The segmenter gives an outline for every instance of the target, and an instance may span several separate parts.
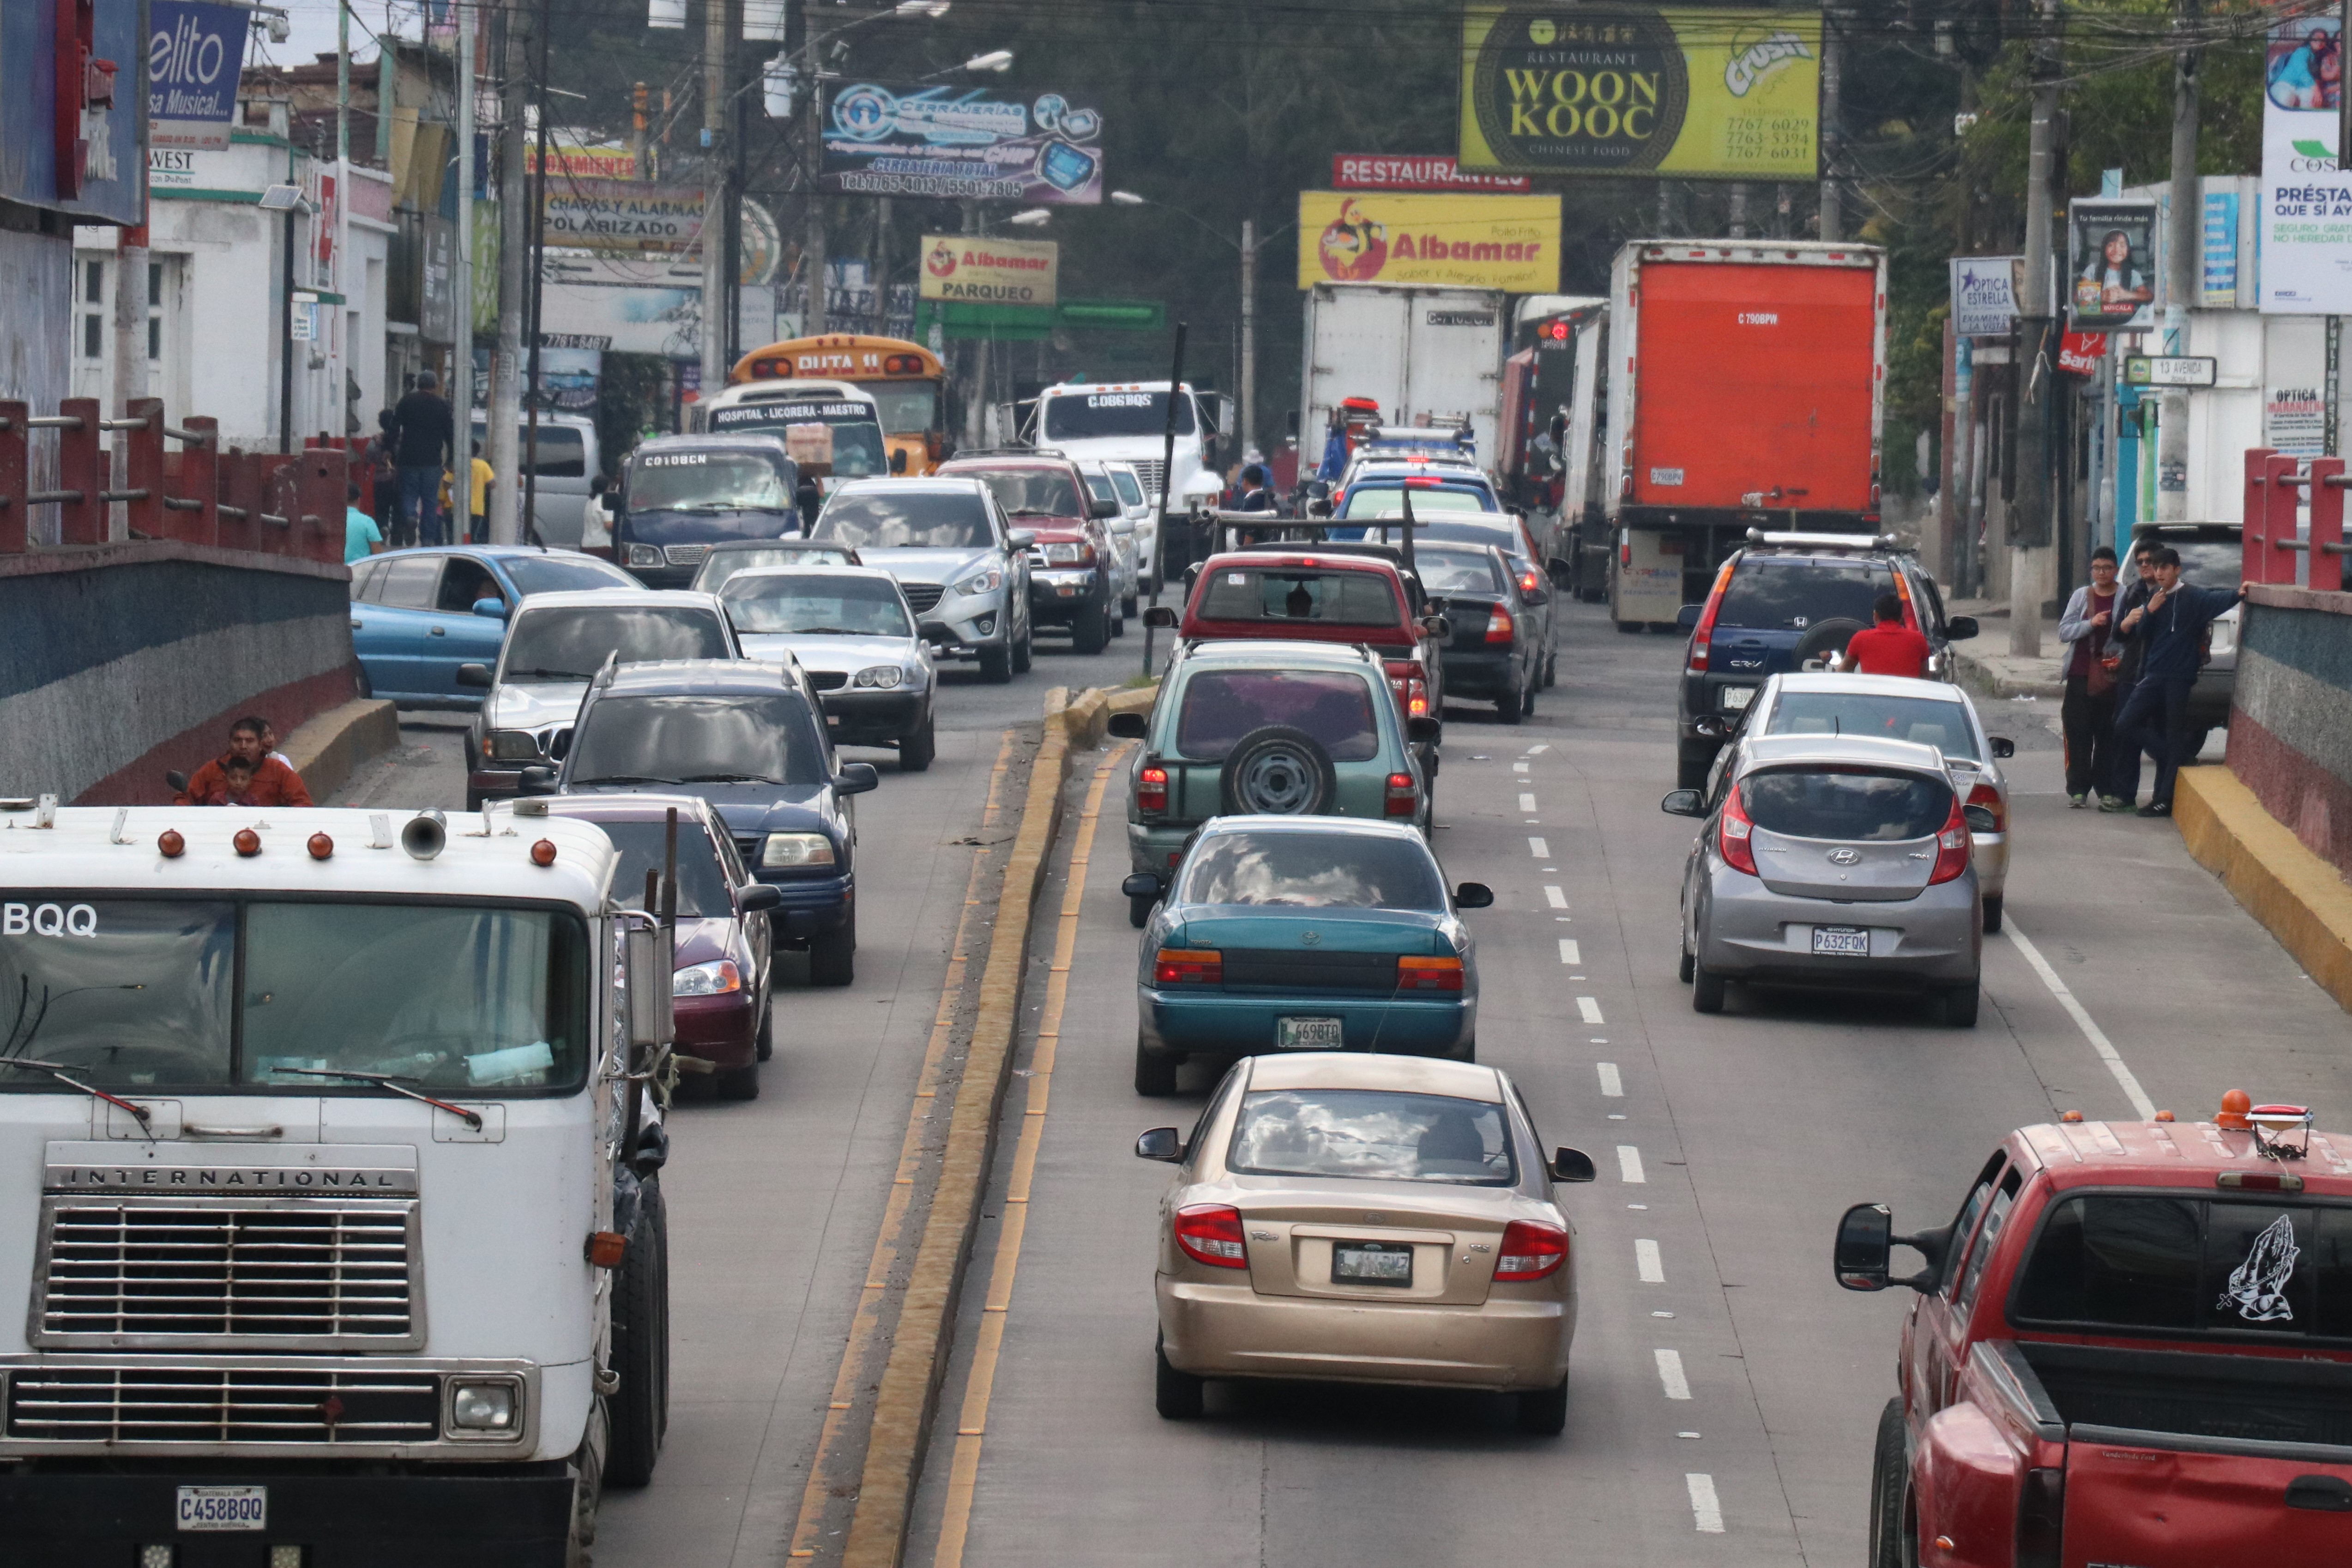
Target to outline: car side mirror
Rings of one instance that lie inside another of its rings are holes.
[[[1466,881],[1458,885],[1454,891],[1454,903],[1458,909],[1479,909],[1490,907],[1495,901],[1495,896],[1491,888],[1482,883]]]
[[[1130,899],[1150,898],[1155,900],[1162,897],[1164,887],[1161,879],[1156,874],[1146,872],[1129,874],[1121,883],[1121,894]]]
[[[189,774],[177,769],[165,772],[164,778],[167,786],[177,793],[184,793],[188,790],[190,784]]]
[[[863,763],[844,763],[832,784],[837,795],[853,795],[869,792],[877,788],[880,783],[878,773],[873,764]]]
[[[630,1046],[649,1048],[675,1041],[674,992],[669,978],[674,972],[674,931],[669,926],[632,924],[623,937],[625,967],[627,984],[627,1032]]]
[[[1566,416],[1557,414],[1552,416],[1548,428],[1550,438],[1555,445],[1562,443],[1567,433],[1568,424]]]
[[[1677,610],[1676,626],[1683,629],[1693,629],[1696,627],[1703,613],[1703,606],[1698,605],[1684,605]]]
[[[1122,508],[1114,501],[1105,501],[1096,500],[1089,505],[1088,517],[1098,520],[1107,520],[1119,517],[1122,513]]]
[[[1565,1146],[1555,1149],[1551,1159],[1549,1173],[1554,1181],[1571,1183],[1591,1183],[1597,1179],[1597,1170],[1591,1158],[1581,1151]]]
[[[740,888],[737,893],[737,906],[740,912],[746,915],[769,910],[780,907],[783,900],[781,889],[772,884],[764,883],[752,883]]]
[[[527,795],[551,795],[557,793],[557,770],[544,764],[534,764],[523,768],[519,774],[518,786],[520,793]]]
[[[1436,637],[1446,637],[1452,635],[1451,622],[1443,615],[1430,615],[1421,617],[1419,623],[1423,630]]]
[[[2000,737],[1990,737],[1990,744],[1992,756],[1996,759],[2007,759],[2014,756],[2016,750],[2014,742],[2009,738]]]
[[[509,612],[504,599],[497,597],[485,597],[476,600],[471,606],[471,612],[477,616],[493,618],[504,619]]]
[[[1106,733],[1114,738],[1138,740],[1148,739],[1148,718],[1145,714],[1131,712],[1115,712],[1108,716]]]
[[[1693,721],[1694,733],[1703,738],[1721,740],[1728,736],[1729,727],[1726,721],[1718,716],[1701,716]]]
[[[1007,548],[1016,552],[1025,551],[1035,542],[1034,531],[1022,529],[1009,531],[1006,536]]]
[[[906,451],[902,447],[892,451],[889,465],[890,472],[896,475],[902,475],[907,471],[908,458]]]
[[[456,684],[461,687],[487,689],[492,685],[491,670],[487,664],[468,662],[461,664],[457,667],[455,677]]]
[[[1693,817],[1703,817],[1706,812],[1700,790],[1685,788],[1670,792],[1661,800],[1661,810],[1667,814]]]
[[[1406,721],[1406,734],[1410,742],[1436,744],[1442,735],[1442,727],[1435,718],[1426,715],[1410,716]]]
[[[1974,833],[1988,834],[1995,832],[1998,825],[1991,810],[1985,806],[1970,805],[1964,807],[1963,812],[1968,826]]]
[[[1135,1143],[1135,1153],[1139,1158],[1172,1163],[1181,1162],[1184,1156],[1183,1145],[1178,1129],[1171,1127],[1150,1129],[1139,1135]]]
[[[1874,1293],[1889,1286],[1892,1237],[1890,1209],[1880,1204],[1860,1204],[1848,1208],[1839,1223],[1834,1249],[1834,1274],[1840,1287],[1853,1291]]]
[[[1146,609],[1144,618],[1146,626],[1161,629],[1174,629],[1181,624],[1179,616],[1171,606],[1153,605]]]
[[[1307,504],[1307,516],[1316,519],[1328,519],[1334,515],[1331,502],[1327,499],[1316,499]]]
[[[1979,635],[1979,624],[1974,616],[1954,616],[1948,620],[1945,630],[1946,639],[1954,641],[1973,638]]]

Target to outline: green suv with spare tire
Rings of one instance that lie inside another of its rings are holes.
[[[1167,878],[1194,831],[1213,817],[1232,815],[1328,816],[1408,822],[1425,832],[1431,823],[1433,791],[1415,743],[1434,740],[1433,720],[1405,717],[1399,709],[1380,656],[1369,648],[1295,641],[1221,640],[1181,644],[1164,676],[1151,713],[1113,715],[1109,733],[1142,741],[1129,773],[1128,838],[1132,871]],[[1130,898],[1132,924],[1144,926],[1155,899]]]

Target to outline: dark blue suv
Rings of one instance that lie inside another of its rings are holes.
[[[1933,578],[1888,535],[1750,531],[1747,543],[1721,564],[1706,604],[1682,606],[1680,623],[1693,630],[1677,688],[1677,788],[1703,788],[1717,753],[1768,676],[1801,671],[1808,661],[1841,655],[1853,634],[1874,624],[1876,597],[1894,591],[1904,602],[1906,623],[1924,633],[1933,649],[1927,674],[1949,679],[1948,643],[1977,636],[1977,623],[1968,616],[1947,617]]]

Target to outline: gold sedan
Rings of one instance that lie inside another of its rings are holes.
[[[1217,1088],[1188,1148],[1173,1127],[1144,1132],[1136,1153],[1180,1167],[1161,1204],[1157,1405],[1165,1418],[1198,1415],[1206,1378],[1281,1378],[1447,1386],[1515,1393],[1521,1429],[1556,1435],[1565,1426],[1568,1359],[1577,1315],[1571,1225],[1552,1196],[1553,1181],[1591,1182],[1592,1161],[1570,1148],[1544,1157],[1522,1097],[1504,1074],[1490,1067],[1417,1057],[1320,1052],[1242,1058]]]

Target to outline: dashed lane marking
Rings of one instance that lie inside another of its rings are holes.
[[[2156,1107],[2117,1050],[2036,947],[2012,922],[2005,932],[2074,1022],[2124,1091],[2142,1121],[2154,1120]]]
[[[1563,889],[1555,885],[1548,885],[1543,889],[1549,907],[1558,910],[1565,910],[1570,907]]]
[[[1534,794],[1522,792],[1518,797],[1518,807],[1524,813],[1533,813],[1538,810]]]
[[[1514,773],[1519,774],[1528,773],[1530,770],[1530,764],[1523,760],[1512,764]]]
[[[1559,960],[1564,964],[1574,965],[1581,963],[1580,944],[1576,939],[1559,938]]]
[[[1705,1533],[1724,1533],[1725,1529],[1721,1509],[1712,1477],[1705,1473],[1686,1473],[1685,1481],[1696,1531]]]
[[[1640,1152],[1636,1146],[1622,1145],[1617,1148],[1622,1180],[1628,1184],[1645,1184],[1646,1178]]]
[[[1602,1096],[1608,1098],[1622,1098],[1623,1093],[1620,1070],[1617,1065],[1609,1061],[1595,1064]]]
[[[1599,1025],[1605,1022],[1598,999],[1591,996],[1580,996],[1576,998],[1581,1022],[1591,1025]]]
[[[1664,1279],[1659,1245],[1654,1239],[1637,1239],[1634,1244],[1639,1280],[1645,1283],[1664,1283]]]
[[[1550,750],[1549,743],[1538,743],[1528,749],[1524,755],[1531,757]]]
[[[1539,860],[1549,858],[1549,850],[1546,841],[1543,837],[1530,836],[1528,839],[1531,856]]]
[[[1687,1401],[1692,1397],[1679,1352],[1674,1349],[1661,1348],[1653,1352],[1665,1397],[1670,1400]]]

